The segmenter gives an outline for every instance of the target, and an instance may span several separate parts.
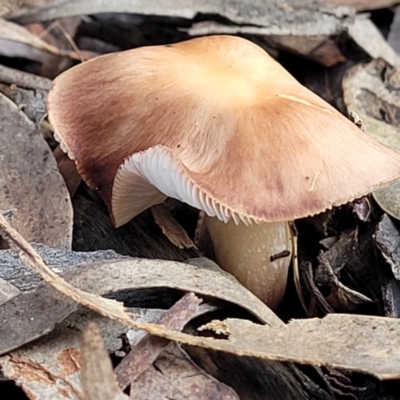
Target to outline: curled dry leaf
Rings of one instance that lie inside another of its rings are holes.
[[[325,365],[369,373],[380,379],[393,379],[400,378],[400,321],[388,318],[350,315],[329,315],[322,320],[316,319],[293,321],[287,326],[280,324],[274,326],[258,325],[246,320],[226,320],[228,339],[218,340],[211,338],[195,336],[171,330],[161,325],[149,323],[143,323],[133,320],[120,303],[85,292],[74,287],[52,272],[35,251],[7,222],[0,214],[0,224],[1,234],[6,237],[12,248],[16,249],[27,264],[41,274],[43,278],[68,297],[107,317],[137,329],[142,329],[154,335],[186,344],[244,356],[251,356],[271,360],[297,362],[302,364]]]
[[[343,81],[344,98],[348,111],[353,111],[358,115],[362,122],[362,126],[364,131],[385,145],[399,152],[400,152],[400,96],[399,92],[400,84],[400,71],[381,59],[376,59],[365,65],[358,65],[350,69],[346,74]],[[397,219],[400,219],[400,184],[398,181],[390,185],[375,191],[373,195],[375,199],[384,211]]]
[[[82,341],[80,357],[81,359],[81,379],[85,400],[126,400],[130,398],[124,394],[118,386],[115,376],[112,369],[112,364],[99,331],[97,327],[94,323],[90,323],[84,332]]]
[[[271,0],[267,2],[254,2],[250,0],[219,0],[215,1],[177,0],[170,4],[165,3],[161,1],[151,2],[140,0],[133,2],[129,0],[122,0],[110,2],[99,2],[95,0],[76,0],[72,2],[66,2],[62,0],[55,0],[46,7],[26,13],[17,20],[23,23],[87,14],[94,14],[110,12],[126,12],[138,14],[177,17],[192,19],[198,14],[211,15],[219,15],[239,25],[247,25],[252,26],[257,30],[261,27],[266,27],[266,31],[261,34],[291,35],[319,35],[326,34],[331,35],[337,33],[346,18],[339,13],[335,14],[335,5],[328,11],[326,6],[319,4],[315,2],[306,6],[303,0],[295,0],[287,1],[284,8],[279,0]],[[352,9],[347,9],[348,14],[352,14]]]
[[[24,114],[17,106],[4,96],[0,94],[0,115],[2,115],[2,122],[0,128],[0,147],[2,151],[0,166],[2,173],[0,177],[0,204],[3,209],[17,209],[12,219],[13,223],[30,242],[44,243],[50,246],[67,249],[71,247],[72,237],[72,207],[68,192],[49,148],[34,124]]]
[[[201,266],[192,266],[181,263],[161,260],[129,259],[103,261],[92,264],[87,264],[67,271],[66,267],[89,262],[93,256],[88,253],[86,259],[79,253],[55,251],[50,249],[40,248],[48,263],[58,271],[64,271],[64,276],[72,285],[99,295],[115,292],[121,292],[149,288],[170,288],[182,291],[192,291],[199,294],[233,303],[246,310],[262,322],[273,325],[283,325],[283,323],[269,308],[237,282],[231,275],[217,269]],[[23,293],[0,307],[0,355],[39,337],[53,329],[55,324],[61,321],[78,307],[76,303],[62,296],[52,287],[43,283],[35,290]],[[10,257],[4,256],[0,259],[6,265],[11,265],[10,268],[0,268],[0,277],[9,279],[12,284],[21,290],[33,289],[38,283],[38,278]],[[114,252],[103,257],[117,257]],[[41,310],[48,310],[45,316]]]

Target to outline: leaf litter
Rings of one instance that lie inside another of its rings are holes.
[[[306,320],[290,319],[304,314],[296,298],[290,298],[290,289],[280,318],[205,258],[194,261],[195,265],[155,260],[120,259],[119,254],[109,255],[115,258],[79,266],[73,262],[68,269],[51,257],[46,260],[68,283],[51,273],[30,248],[22,246],[23,257],[38,268],[49,283],[40,283],[39,276],[18,268],[9,274],[17,259],[9,259],[8,267],[0,268],[0,278],[4,278],[4,302],[0,306],[0,351],[10,353],[1,358],[1,364],[21,350],[10,351],[55,329],[54,343],[60,341],[60,351],[77,381],[71,385],[55,381],[53,399],[65,389],[73,396],[82,392],[76,353],[62,350],[64,341],[58,327],[82,314],[75,299],[108,316],[96,319],[93,314],[79,320],[74,340],[78,342],[86,321],[97,320],[108,349],[114,357],[125,357],[129,350],[118,335],[131,336],[135,325],[155,334],[147,337],[167,344],[170,339],[185,344],[186,356],[175,342],[170,342],[153,364],[142,373],[128,392],[132,398],[148,398],[148,392],[163,396],[188,396],[193,393],[176,370],[189,371],[190,357],[206,370],[198,370],[198,376],[210,372],[236,390],[240,398],[312,398],[316,387],[328,398],[357,394],[358,398],[380,398],[381,390],[369,379],[356,388],[360,372],[384,379],[398,379],[398,325],[395,319],[345,313],[357,312],[398,317],[399,304],[397,244],[398,228],[376,205],[370,197],[326,213],[326,219],[317,216],[309,221],[298,221],[300,274],[295,285],[307,302],[306,315],[320,317],[329,312],[344,312]],[[21,68],[52,77],[72,64],[74,60],[90,58],[97,51],[111,51],[160,41],[173,42],[195,35],[221,32],[246,35],[288,64],[294,59],[299,77],[303,70],[306,83],[344,111],[344,104],[360,116],[363,128],[373,133],[397,129],[396,97],[398,57],[380,32],[384,30],[374,10],[371,17],[358,12],[391,6],[391,1],[321,1],[312,5],[293,0],[282,6],[278,2],[252,3],[246,1],[204,2],[200,5],[185,1],[172,5],[124,2],[8,1],[0,9],[6,26],[3,50],[36,63]],[[192,245],[193,229],[175,209],[173,216],[154,211],[133,221],[134,230],[113,230],[102,211],[95,194],[85,193],[73,167],[58,154],[42,107],[50,82],[0,65],[0,91],[16,104],[17,109],[29,116],[57,156],[60,169],[74,200],[75,220],[73,248],[93,250],[113,248],[124,254],[183,260],[200,254]],[[166,312],[147,309],[148,305],[162,305],[168,309],[185,293],[193,292],[206,302],[202,312],[181,333],[159,324]],[[108,367],[101,371],[92,368],[92,387],[108,382],[115,396],[126,396],[115,388],[113,372]],[[37,360],[33,365],[40,371],[44,356],[43,347],[34,347],[52,335],[25,346]],[[88,334],[97,345],[87,353],[108,359],[100,338],[93,327]],[[392,215],[397,215],[396,189],[391,198],[382,201],[376,192],[373,197]],[[12,223],[30,243],[31,223],[18,227],[18,211]],[[125,322],[113,331],[103,331],[109,316]],[[313,374],[304,374],[291,362],[313,366]],[[32,369],[22,368],[17,381],[31,378]],[[387,41],[395,47],[396,17]],[[222,389],[221,382],[206,380],[202,385]],[[167,241],[158,246],[162,230],[177,247]],[[239,377],[228,365],[240,365],[244,372]],[[32,210],[26,213],[25,222],[40,214]],[[132,301],[146,308],[126,309]],[[137,13],[108,15],[102,13],[116,11]],[[337,89],[344,83],[344,103]],[[143,313],[154,316],[144,322],[139,315]],[[35,393],[40,398],[46,389],[37,387]],[[69,257],[77,260],[78,255],[71,251]],[[48,315],[40,315],[43,308],[48,309]],[[313,61],[309,64],[294,54]],[[58,250],[50,248],[49,254],[55,255]],[[130,248],[126,237],[136,244]],[[364,64],[368,58],[376,58],[369,64]],[[2,203],[2,209],[15,208]],[[324,385],[321,370],[328,379]],[[161,228],[157,231],[153,216]],[[332,68],[318,67],[315,63]]]

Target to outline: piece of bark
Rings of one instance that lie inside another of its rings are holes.
[[[123,391],[130,383],[135,390],[135,381],[157,358],[160,353],[169,344],[168,340],[147,334],[135,345],[114,370],[117,380],[118,385]],[[198,306],[203,301],[192,293],[188,293],[178,301],[156,322],[174,330],[181,331],[184,327],[198,312]]]
[[[0,114],[2,118],[0,129],[0,146],[2,150],[0,184],[0,206],[3,210],[8,209],[16,209],[12,218],[13,224],[29,241],[43,243],[53,247],[70,248],[72,240],[72,207],[67,189],[59,172],[54,158],[48,146],[35,126],[10,100],[0,94]]]
[[[130,399],[119,388],[114,374],[112,368],[112,364],[99,331],[95,323],[90,323],[85,330],[83,335],[80,355],[81,371],[81,379],[84,395],[86,400],[125,400]]]

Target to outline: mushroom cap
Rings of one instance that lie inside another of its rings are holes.
[[[230,36],[211,36],[189,40],[173,45],[145,47],[98,57],[68,70],[56,78],[48,99],[50,121],[69,156],[75,160],[79,172],[90,187],[97,189],[107,204],[116,226],[123,224],[145,209],[171,196],[203,210],[210,216],[216,216],[222,221],[266,222],[291,220],[316,214],[334,206],[338,206],[370,192],[400,176],[400,155],[373,140],[326,102],[303,86],[261,48],[246,39]]]

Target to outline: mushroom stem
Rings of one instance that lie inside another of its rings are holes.
[[[283,298],[286,288],[288,273],[292,252],[291,231],[288,222],[260,223],[247,226],[242,222],[237,225],[231,220],[227,223],[221,222],[217,218],[206,216],[204,222],[213,243],[216,260],[222,268],[233,275],[247,288],[271,308],[276,310]]]

